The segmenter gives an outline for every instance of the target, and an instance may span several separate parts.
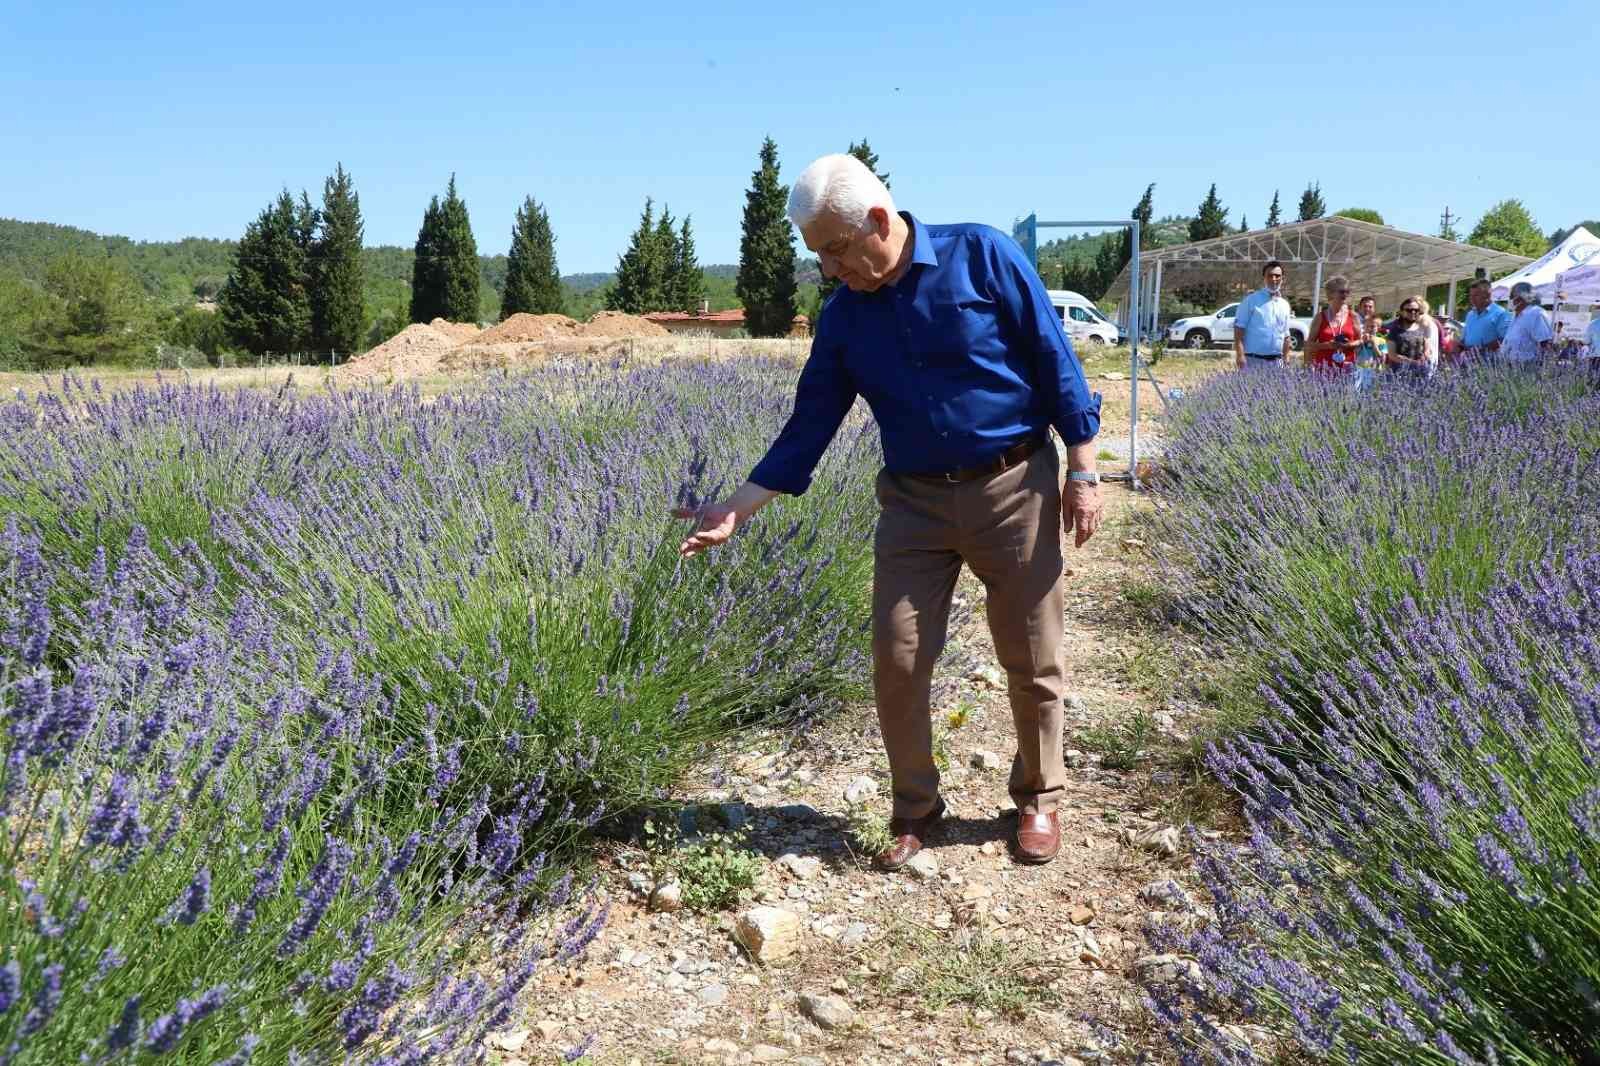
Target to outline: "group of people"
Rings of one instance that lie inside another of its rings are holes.
[[[1511,310],[1491,302],[1491,282],[1479,279],[1469,289],[1469,309],[1458,337],[1446,338],[1445,325],[1431,313],[1427,298],[1420,294],[1402,298],[1395,318],[1386,322],[1378,314],[1376,297],[1363,295],[1352,307],[1350,282],[1340,274],[1325,282],[1325,302],[1315,315],[1305,338],[1304,365],[1321,371],[1353,373],[1358,384],[1370,384],[1380,371],[1429,378],[1442,363],[1492,359],[1517,364],[1532,364],[1551,354],[1556,337],[1549,316],[1539,304],[1531,284],[1519,283],[1511,289]],[[1242,370],[1259,370],[1282,366],[1289,357],[1291,308],[1282,293],[1284,267],[1274,260],[1263,268],[1263,286],[1239,304],[1234,327],[1235,364]],[[1600,321],[1591,322],[1585,342],[1587,352],[1600,357]]]

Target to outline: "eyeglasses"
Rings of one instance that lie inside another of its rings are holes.
[[[1404,305],[1399,309],[1403,312],[1408,313],[1418,313],[1421,309],[1415,305]]]
[[[1338,290],[1333,290],[1336,295],[1344,296],[1348,296],[1351,290],[1345,289],[1336,289]]]

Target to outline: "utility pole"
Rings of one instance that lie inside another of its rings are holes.
[[[1458,216],[1453,216],[1447,204],[1441,217],[1441,228],[1438,236],[1454,241],[1459,239],[1453,227],[1453,221],[1458,220]]]

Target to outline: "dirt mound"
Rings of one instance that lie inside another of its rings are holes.
[[[528,342],[558,339],[577,335],[581,328],[579,323],[565,315],[555,314],[536,315],[527,313],[516,313],[494,326],[477,334],[471,339],[476,344],[490,344]]]
[[[619,338],[663,336],[669,333],[667,329],[645,318],[618,311],[599,311],[579,328],[582,335],[589,337],[606,338]]]
[[[389,340],[339,368],[339,376],[348,380],[359,381],[388,376],[400,379],[436,372],[442,358],[459,344],[456,339],[428,325],[412,324]]]
[[[455,341],[461,343],[474,339],[480,334],[481,330],[475,323],[460,323],[452,322],[437,317],[428,324],[430,328]]]

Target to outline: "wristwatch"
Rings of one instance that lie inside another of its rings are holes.
[[[1068,480],[1092,484],[1097,484],[1101,481],[1098,473],[1094,471],[1075,471],[1068,471]]]

